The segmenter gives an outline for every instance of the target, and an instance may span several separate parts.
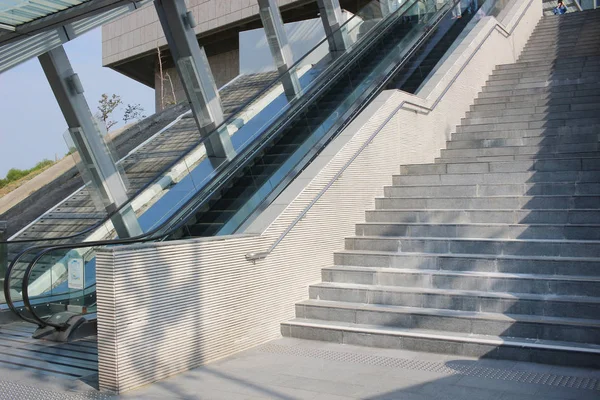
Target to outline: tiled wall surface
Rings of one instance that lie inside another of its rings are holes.
[[[103,65],[109,65],[148,51],[157,47],[166,45],[166,41],[153,4],[151,3],[128,15],[103,26],[102,31],[102,43]],[[258,4],[256,0],[186,0],[187,7],[194,15],[197,25],[195,29],[197,35],[231,24],[237,21],[251,17],[258,17]],[[280,7],[295,3],[303,3],[307,0],[276,0]]]

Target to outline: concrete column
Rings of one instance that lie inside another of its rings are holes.
[[[69,132],[78,151],[85,169],[89,173],[92,184],[97,188],[107,212],[112,213],[128,201],[126,187],[91,112],[84,96],[84,91],[78,76],[72,69],[64,48],[61,46],[39,56],[39,60],[69,128]],[[136,236],[143,233],[135,214],[129,205],[111,218],[116,231],[120,238]]]
[[[280,11],[275,0],[258,0],[259,8],[259,12],[271,53],[278,71],[281,75],[282,82],[286,96],[290,99],[295,97],[302,90],[296,72],[288,69],[294,64],[293,55],[288,41]]]
[[[206,137],[205,146],[208,157],[214,160],[218,160],[232,158],[235,154],[228,132],[224,130],[218,134],[209,135],[224,119],[220,98],[204,49],[199,46],[194,30],[196,23],[191,12],[186,9],[185,0],[155,0],[154,4],[185,92],[191,107],[192,112],[202,136]]]
[[[317,0],[320,14],[326,35],[328,39],[330,50],[333,53],[344,52],[348,47],[347,33],[339,29],[343,22],[342,11],[338,0]]]

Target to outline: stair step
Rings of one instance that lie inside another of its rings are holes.
[[[403,223],[381,222],[356,223],[355,236],[408,237],[482,238],[529,239],[576,240],[600,240],[600,224],[523,224],[485,223]]]
[[[570,341],[577,343],[583,343],[600,344],[600,321],[593,320],[524,315],[474,312],[369,304],[350,304],[343,302],[307,300],[296,305],[296,317],[301,318],[382,326],[387,326],[403,328],[432,329],[470,334],[480,334],[550,340]]]
[[[439,237],[399,237],[362,236],[358,237],[350,237],[345,239],[345,248],[349,250],[361,250],[392,251],[408,253],[465,254],[508,254],[518,256],[545,256],[578,257],[600,257],[600,241],[560,240],[514,239],[455,238]]]
[[[571,158],[597,158],[599,152],[595,151],[590,152],[556,153],[551,152],[538,154],[534,153],[498,155],[481,155],[457,156],[438,158],[434,159],[434,163],[461,163],[484,162],[500,162],[531,160],[545,160]]]
[[[583,56],[579,57],[574,57],[554,60],[554,59],[547,60],[531,61],[497,65],[495,70],[516,70],[525,69],[533,67],[551,67],[555,68],[563,66],[568,68],[580,66],[579,67],[595,65],[600,65],[600,56]]]
[[[504,147],[521,147],[544,146],[552,146],[576,144],[594,144],[598,143],[600,138],[598,134],[581,134],[577,135],[547,136],[543,136],[524,138],[486,139],[464,140],[459,140],[453,136],[453,140],[447,142],[446,149],[468,149],[481,148]]]
[[[489,95],[485,97],[479,97],[474,100],[474,106],[487,105],[494,104],[495,108],[499,103],[509,108],[516,107],[527,107],[533,105],[539,105],[578,104],[583,104],[591,101],[596,102],[600,95],[594,91],[584,92],[581,91],[577,92],[566,92],[564,96],[560,96],[552,92],[524,95],[526,94],[516,95],[493,96]]]
[[[587,74],[583,77],[573,77],[559,78],[554,76],[550,79],[543,79],[527,78],[499,81],[495,81],[489,82],[483,87],[482,92],[484,93],[511,90],[515,90],[539,88],[561,88],[573,85],[584,85],[589,84],[594,85],[600,83],[600,77],[596,76],[593,74]]]
[[[600,174],[596,171],[570,171],[536,171],[514,172],[480,173],[460,173],[456,174],[452,173],[438,174],[410,175],[393,175],[393,187],[409,185],[459,185],[472,184],[490,185],[497,184],[552,183],[600,183]]]
[[[600,108],[600,102],[594,103],[587,102],[580,104],[564,104],[537,106],[533,104],[524,104],[520,107],[516,108],[504,108],[475,111],[470,111],[466,113],[466,119],[483,118],[497,118],[515,116],[521,116],[528,115],[534,120],[539,120],[548,117],[548,119],[559,119],[562,113],[584,113],[597,112]]]
[[[566,121],[580,120],[584,120],[596,123],[600,122],[600,119],[596,110],[585,110],[583,111],[573,111],[545,113],[533,113],[518,115],[512,115],[481,117],[469,117],[461,119],[461,125],[501,124],[511,123],[543,121],[546,125],[542,126],[537,127],[551,126],[559,121],[563,123],[554,126],[563,126],[567,125]],[[585,125],[583,124],[574,124],[577,125]]]
[[[501,90],[495,91],[483,91],[478,94],[478,99],[491,98],[495,98],[511,96],[513,97],[520,96],[528,96],[528,98],[535,100],[551,97],[561,97],[598,96],[600,93],[600,84],[595,83],[593,84],[577,84],[530,88]]]
[[[513,156],[530,155],[537,156],[543,154],[555,154],[555,158],[569,157],[577,153],[586,153],[597,152],[596,157],[600,149],[600,142],[594,143],[575,143],[552,145],[522,146],[512,146],[485,148],[455,149],[441,149],[441,158],[462,158],[488,156]],[[483,129],[479,127],[475,129]],[[568,156],[563,154],[570,154]]]
[[[527,210],[544,209],[551,209],[564,210],[597,208],[600,201],[600,195],[587,195],[521,196],[494,196],[494,195],[474,197],[467,194],[456,197],[444,191],[440,193],[426,193],[418,192],[414,193],[406,192],[402,193],[402,197],[391,197],[375,198],[375,209],[459,209],[470,210],[493,209],[523,209]]]
[[[483,184],[441,185],[437,184],[421,185],[388,186],[384,187],[384,196],[388,198],[470,198],[474,200],[478,198],[497,197],[525,196],[520,208],[538,204],[547,204],[551,208],[597,208],[597,205],[590,204],[589,200],[596,200],[599,196],[591,196],[595,198],[582,198],[581,195],[588,196],[600,194],[600,184],[596,183],[518,183],[510,184],[503,183],[499,184]],[[490,204],[503,204],[503,199],[496,202],[491,199]],[[557,196],[570,196],[570,198],[557,197]],[[581,207],[587,203],[590,207]]]
[[[401,174],[406,175],[450,174],[467,173],[475,174],[480,173],[520,172],[531,171],[543,172],[562,171],[595,171],[600,170],[600,157],[596,158],[561,158],[545,160],[528,160],[505,162],[501,161],[493,162],[449,163],[420,164],[404,165],[401,166]]]
[[[335,301],[342,302],[428,308],[433,309],[445,309],[474,312],[514,314],[567,318],[588,319],[596,319],[600,313],[600,297],[570,296],[482,291],[480,290],[450,289],[427,288],[408,286],[393,286],[332,282],[323,282],[309,286],[309,296],[312,300]]]
[[[598,258],[527,256],[495,255],[477,254],[479,255],[463,254],[401,253],[395,252],[360,250],[342,250],[334,253],[334,265],[339,266],[346,266],[351,265],[367,267],[417,269],[451,271],[492,272],[514,274],[532,274],[561,275],[600,276],[600,264]]]
[[[600,209],[565,210],[547,209],[533,210],[503,209],[477,210],[453,209],[411,209],[405,210],[379,209],[377,210],[367,210],[365,214],[365,222],[390,223],[465,223],[469,224],[488,223],[517,224],[600,224]]]
[[[596,368],[600,350],[600,346],[587,344],[487,335],[464,334],[437,330],[411,329],[362,324],[355,324],[297,318],[281,324],[282,336],[355,345],[420,351],[499,359],[508,359],[532,362]]]
[[[452,133],[452,140],[460,141],[467,140],[479,140],[510,139],[518,139],[522,140],[528,138],[546,138],[550,139],[558,137],[567,142],[572,139],[575,143],[577,140],[576,136],[583,135],[596,135],[600,137],[600,125],[588,125],[590,126],[544,128],[528,129],[512,130],[494,131],[482,130],[473,132],[457,133]],[[567,155],[562,158],[568,158]]]

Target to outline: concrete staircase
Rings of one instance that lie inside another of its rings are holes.
[[[384,188],[384,197],[375,199],[375,209],[366,212],[366,222],[357,224],[355,237],[346,238],[346,250],[334,253],[334,265],[322,270],[323,282],[309,287],[310,299],[296,305],[296,319],[282,324],[283,336],[351,344],[590,367],[600,367],[600,12],[591,11],[542,18],[517,63],[498,66],[435,164],[401,166],[401,174],[393,177],[393,185]]]

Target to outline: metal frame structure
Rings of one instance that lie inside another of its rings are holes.
[[[344,22],[341,8],[338,0],[317,0],[319,10],[326,35],[328,39],[331,54],[333,54],[347,51],[348,46],[347,33],[344,29],[340,29]]]

